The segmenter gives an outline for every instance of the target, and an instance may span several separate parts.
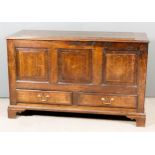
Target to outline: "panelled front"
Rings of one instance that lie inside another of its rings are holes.
[[[16,94],[17,102],[43,103],[48,103],[67,104],[65,105],[73,104],[73,100],[78,102],[74,104],[85,106],[108,106],[100,99],[105,97],[105,100],[109,101],[110,94],[116,94],[112,97],[115,101],[111,101],[111,107],[136,108],[137,104],[137,87],[138,65],[138,46],[131,44],[126,49],[126,44],[120,43],[110,44],[99,42],[101,43],[93,42],[78,42],[74,41],[70,42],[60,41],[24,41],[16,40],[14,43],[14,53],[16,65],[16,85],[18,90]],[[86,93],[102,93],[102,98],[100,94],[94,95]],[[51,91],[46,95],[41,91]],[[38,91],[42,92],[39,96]],[[30,96],[31,101],[27,100]],[[78,92],[82,92],[81,96]]]
[[[138,48],[131,45],[131,50],[126,49],[125,46],[120,48],[119,45],[120,43],[112,45],[117,47],[112,50],[111,47],[106,47],[106,44],[104,43],[93,45],[93,43],[86,43],[78,42],[78,44],[68,42],[37,41],[15,41],[16,73],[18,82],[23,82],[32,83],[28,81],[35,81],[43,83],[48,81],[50,85],[51,84],[56,84],[60,85],[63,84],[86,85],[98,85],[102,84],[111,85],[115,84],[118,85],[126,84],[132,86],[136,84],[138,69]]]

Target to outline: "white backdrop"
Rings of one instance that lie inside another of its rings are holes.
[[[8,97],[9,93],[8,92],[8,85],[7,64],[7,59],[6,42],[5,37],[16,32],[17,31],[24,29],[38,29],[59,30],[68,30],[89,31],[107,31],[128,32],[146,32],[150,41],[149,48],[148,69],[147,84],[147,88],[146,95],[149,97],[155,97],[155,68],[154,70],[155,63],[155,59],[154,61],[155,55],[155,22],[144,22],[146,23],[130,22],[101,22],[72,22],[54,22],[42,23],[44,22],[37,23],[39,22],[35,23],[28,22],[24,23],[20,22],[20,23],[15,22],[13,23],[0,23],[0,97]]]

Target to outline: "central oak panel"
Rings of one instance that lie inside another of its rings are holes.
[[[58,82],[69,83],[91,83],[92,79],[92,50],[90,49],[58,49]]]

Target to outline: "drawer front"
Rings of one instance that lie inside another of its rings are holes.
[[[117,95],[119,96],[115,95],[109,95],[94,93],[81,93],[80,95],[79,93],[78,101],[78,105],[89,106],[107,106],[112,107],[129,108],[136,108],[137,98],[136,96],[125,96]]]
[[[53,91],[45,91],[23,90],[17,90],[16,92],[16,96],[17,102],[24,103],[41,103],[54,104],[71,105],[72,103],[72,93],[70,92]]]

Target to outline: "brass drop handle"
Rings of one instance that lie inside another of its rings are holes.
[[[42,102],[46,102],[50,96],[49,95],[45,95],[39,94],[37,96],[39,99],[40,97]]]
[[[42,102],[46,102],[50,96],[48,95],[43,95],[41,102],[42,100]]]
[[[43,96],[40,94],[38,94],[37,97],[40,98]]]
[[[106,97],[102,97],[101,100],[104,105],[110,105],[113,100],[114,102],[114,98]]]

